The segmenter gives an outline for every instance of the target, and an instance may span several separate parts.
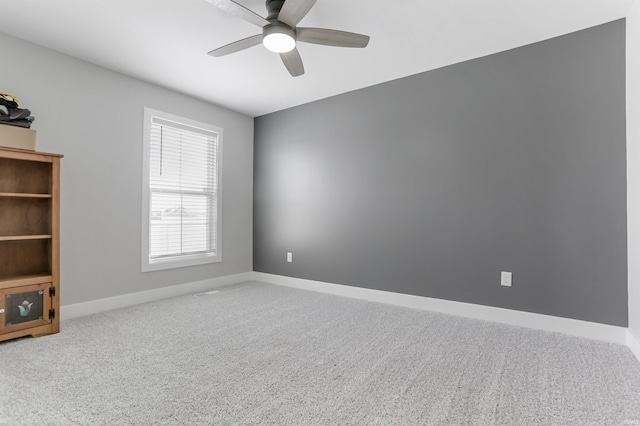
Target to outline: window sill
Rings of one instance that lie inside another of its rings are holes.
[[[199,255],[183,256],[151,260],[142,264],[142,272],[150,272],[154,271],[178,268],[201,265],[216,263],[221,262],[221,255],[209,254],[207,255]]]

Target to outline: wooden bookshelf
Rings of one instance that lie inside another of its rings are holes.
[[[59,332],[59,307],[60,267],[59,241],[60,237],[59,220],[60,203],[59,198],[60,166],[61,155],[6,148],[0,148],[0,341],[30,335],[37,336]]]

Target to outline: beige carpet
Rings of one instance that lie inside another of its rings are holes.
[[[185,296],[62,322],[62,333],[37,339],[27,338],[0,344],[0,425],[210,425],[260,424],[269,425],[442,425],[617,425],[640,424],[640,366],[627,347],[549,333],[252,282],[223,288],[208,296]]]

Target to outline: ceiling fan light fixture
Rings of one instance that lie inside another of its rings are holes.
[[[268,25],[263,30],[263,45],[269,50],[276,53],[283,53],[288,52],[294,49],[296,45],[295,35],[293,30],[282,25]]]
[[[247,49],[262,43],[269,51],[278,53],[282,62],[291,76],[295,78],[304,74],[304,66],[300,53],[296,47],[298,41],[320,45],[340,47],[363,48],[368,45],[370,37],[366,35],[323,28],[314,28],[298,27],[298,23],[304,18],[312,7],[316,4],[317,0],[266,0],[267,18],[263,17],[241,5],[237,0],[205,0],[224,11],[262,28],[262,33],[251,36],[228,44],[208,52],[209,56],[220,57]]]

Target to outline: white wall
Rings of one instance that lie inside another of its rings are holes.
[[[63,305],[67,305],[245,272],[252,271],[252,190],[253,168],[253,119],[249,117],[161,88],[0,33],[0,51],[3,57],[0,72],[0,89],[14,94],[19,98],[21,107],[29,108],[36,117],[33,127],[37,132],[37,150],[63,154],[61,190],[61,296]],[[223,261],[217,264],[147,273],[140,272],[141,222],[141,183],[143,110],[144,106],[216,125],[224,128],[223,166],[222,237]]]
[[[626,57],[627,101],[627,155],[628,231],[628,271],[629,329],[635,335],[636,339],[640,338],[640,2],[635,1],[627,17]]]

